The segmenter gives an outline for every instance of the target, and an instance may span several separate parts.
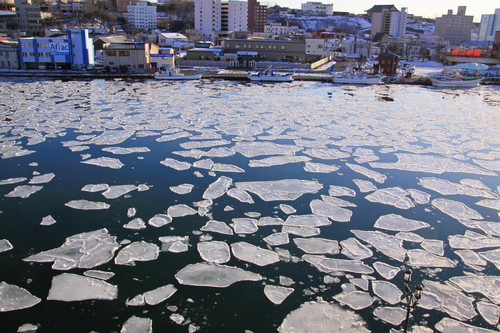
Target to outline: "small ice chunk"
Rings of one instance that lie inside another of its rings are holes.
[[[233,180],[230,178],[223,176],[221,176],[214,182],[208,186],[202,197],[205,199],[208,199],[213,200],[218,198],[224,195],[232,184]]]
[[[293,288],[281,287],[283,286],[266,285],[264,288],[264,293],[267,298],[273,303],[277,305],[281,304],[294,290]]]
[[[305,172],[316,173],[329,173],[337,171],[340,167],[335,165],[331,165],[327,164],[310,162],[306,162],[304,168]]]
[[[148,224],[155,227],[161,227],[168,224],[172,222],[172,217],[169,216],[165,214],[157,214],[148,220]]]
[[[107,184],[87,184],[89,185],[85,185],[81,190],[83,191],[90,192],[95,193],[93,192],[98,192],[105,191],[109,189],[109,185]]]
[[[365,176],[379,183],[384,183],[387,178],[385,175],[375,171],[369,169],[360,165],[353,164],[349,163],[346,163],[346,167],[347,166],[352,170]]]
[[[342,304],[349,306],[352,310],[360,310],[368,307],[374,302],[374,298],[370,296],[370,294],[366,292],[360,291],[355,291],[347,292],[343,292],[333,297],[336,301]]]
[[[280,233],[275,233],[268,236],[263,239],[266,243],[272,246],[277,246],[284,245],[289,243],[289,238],[287,233],[279,232]]]
[[[56,220],[50,215],[43,217],[41,223],[40,221],[40,225],[47,226],[51,225],[56,223]]]
[[[190,184],[180,184],[182,185],[168,187],[170,190],[175,193],[182,195],[190,193],[194,187],[194,185]]]
[[[243,270],[239,268],[211,263],[197,263],[195,264],[190,264],[180,270],[175,276],[178,282],[183,285],[217,287],[221,288],[230,286],[234,283],[241,281],[259,281],[263,279],[261,275]]]
[[[311,237],[316,236],[320,234],[320,229],[315,227],[309,227],[289,226],[283,226],[282,228],[282,232],[295,235],[302,237]]]
[[[24,177],[18,177],[16,178],[12,178],[1,180],[0,181],[0,185],[7,185],[14,184],[26,181],[28,179]]]
[[[138,242],[134,242],[128,245],[121,250],[120,251],[115,258],[115,264],[120,265],[135,265],[135,261],[149,261],[154,260],[158,257],[159,249],[157,245],[143,241]]]
[[[373,252],[369,248],[362,244],[355,238],[352,237],[347,239],[340,242],[342,248],[341,253],[351,259],[362,260],[373,256]]]
[[[102,194],[105,198],[110,199],[115,199],[124,195],[132,191],[137,190],[137,186],[133,185],[114,185],[116,186],[111,186],[105,191]]]
[[[148,318],[142,318],[134,316],[132,316],[124,323],[120,331],[120,333],[151,333],[153,332],[152,327],[152,320]]]
[[[476,306],[478,311],[485,321],[491,325],[497,325],[499,320],[500,312],[500,308],[497,306],[493,304],[487,302],[483,302],[481,301],[476,303]]]
[[[117,298],[118,288],[115,286],[101,280],[92,278],[69,273],[63,273],[54,277],[53,277],[47,300],[57,300],[66,302],[88,300],[112,300]]]
[[[373,266],[378,273],[383,277],[388,280],[390,280],[394,278],[400,270],[400,268],[392,266],[388,264],[381,262],[376,262],[372,264],[374,265]]]
[[[114,169],[119,169],[125,165],[119,160],[120,159],[105,157],[98,157],[100,158],[96,158],[83,161],[81,163],[92,165]]]
[[[340,207],[357,207],[357,205],[348,201],[335,197],[322,195],[321,197],[323,201],[334,205]]]
[[[27,185],[22,185],[15,187],[14,190],[5,195],[5,197],[12,197],[27,198],[31,195],[41,190],[42,190],[43,186]]]
[[[424,241],[424,238],[412,232],[398,232],[395,236],[396,238],[409,242],[418,243],[422,243],[420,242]]]
[[[468,249],[475,250],[473,249],[491,248],[495,248],[500,247],[500,239],[495,237],[486,236],[469,230],[466,230],[464,235],[452,235],[448,236],[449,246],[456,249]]]
[[[356,192],[353,190],[349,188],[340,186],[332,185],[330,185],[329,194],[331,196],[347,196],[354,197],[356,196]]]
[[[359,189],[359,190],[361,193],[365,193],[372,192],[377,190],[377,188],[371,181],[358,179],[353,179],[353,181]]]
[[[194,162],[193,165],[193,167],[202,169],[211,170],[214,164],[214,162],[210,159],[202,159],[204,160],[199,160]]]
[[[397,326],[401,324],[405,318],[406,314],[406,310],[396,307],[377,307],[373,312],[374,316],[382,320],[394,326]]]
[[[127,211],[127,217],[130,218],[136,215],[136,211],[137,212],[135,208],[129,208]]]
[[[352,211],[320,200],[315,199],[311,201],[310,205],[312,213],[316,215],[325,216],[335,221],[340,222],[349,222],[352,215]],[[288,218],[287,221],[288,223]]]
[[[422,191],[414,189],[408,189],[408,191],[413,200],[418,204],[426,204],[430,201],[431,195]]]
[[[88,270],[83,273],[83,275],[88,277],[95,278],[103,280],[107,280],[111,278],[116,274],[112,272],[101,271],[99,270]]]
[[[258,226],[281,226],[285,223],[284,222],[281,218],[275,217],[261,217],[258,222]]]
[[[362,290],[366,291],[368,290],[369,282],[367,279],[363,278],[354,278],[349,280],[350,282],[351,283],[357,287],[362,289]]]
[[[230,249],[227,243],[219,241],[213,241],[209,242],[201,242],[197,244],[197,248],[200,255],[202,259],[208,262],[211,262],[219,264],[225,263],[229,261],[231,257],[230,253]]]
[[[483,218],[478,212],[470,208],[463,203],[456,201],[443,198],[440,198],[432,200],[431,204],[438,209],[444,213],[456,219],[461,220],[470,220],[468,219],[477,220],[482,220]]]
[[[188,250],[189,240],[189,236],[165,236],[163,237],[159,237],[159,240],[162,244],[161,250],[164,251],[176,253],[185,252]]]
[[[301,257],[306,261],[315,267],[322,272],[329,273],[339,271],[356,273],[363,274],[371,274],[374,272],[372,268],[366,265],[362,262],[358,260],[349,260],[329,258],[321,255],[316,255],[306,254]]]
[[[411,249],[413,250],[408,250],[408,254],[409,260],[410,265],[418,267],[442,267],[453,268],[457,266],[453,261],[448,258],[439,256],[424,250],[416,249]]]
[[[293,214],[296,212],[296,209],[289,205],[285,204],[280,204],[279,207],[283,212],[284,213],[288,215]]]
[[[167,210],[167,215],[173,217],[171,218],[182,217],[192,215],[196,215],[197,211],[190,207],[184,204],[177,204],[179,205],[170,206]]]
[[[255,202],[254,201],[250,195],[245,191],[238,188],[232,188],[227,191],[228,196],[229,196],[238,200],[241,202],[253,204]]]
[[[397,208],[404,209],[408,209],[414,207],[413,203],[407,196],[409,195],[408,191],[407,191],[400,187],[393,187],[389,188],[379,189],[365,197],[368,201],[382,204],[391,205]]]
[[[355,236],[366,242],[370,244],[379,251],[391,258],[403,262],[406,255],[406,252],[402,246],[402,240],[396,238],[396,237],[377,231],[350,230],[355,234]]]
[[[403,294],[398,287],[391,283],[387,281],[372,281],[372,287],[375,294],[382,299],[388,303],[392,305],[399,303]]]
[[[184,317],[181,315],[176,313],[172,313],[169,318],[174,322],[179,325],[181,325],[184,321]]]
[[[284,226],[302,227],[311,228],[331,225],[331,221],[327,217],[315,215],[290,215],[286,220]]]
[[[500,269],[500,249],[494,249],[494,250],[479,252],[479,253],[481,256],[482,257],[488,261],[496,265],[497,269]]]
[[[426,239],[420,244],[422,248],[434,254],[439,256],[443,256],[444,254],[444,242],[441,240],[434,240]]]
[[[227,235],[233,235],[233,231],[226,223],[218,221],[213,220],[209,220],[202,228],[199,229],[202,231],[214,232]]]
[[[476,333],[492,333],[499,332],[496,330],[492,330],[485,328],[479,327],[464,323],[460,321],[449,318],[444,318],[435,325],[435,329],[440,332],[446,333],[450,332],[463,333],[467,333],[471,332]]]
[[[44,184],[50,182],[55,176],[55,174],[53,173],[49,173],[45,174],[33,177],[29,182],[29,184]]]
[[[166,300],[172,296],[177,290],[172,284],[169,284],[164,286],[148,291],[143,294],[145,302],[149,305],[153,306],[158,304]]]
[[[243,155],[248,158],[251,158],[264,155],[293,155],[302,148],[294,145],[276,144],[278,143],[257,141],[255,142],[237,142],[231,149]]]
[[[480,255],[475,252],[471,250],[458,250],[454,252],[462,259],[462,260],[466,265],[479,266],[485,266],[487,265],[487,261],[480,256]]]
[[[283,201],[288,200],[292,201],[307,193],[315,193],[323,187],[320,183],[316,181],[293,179],[284,179],[286,180],[265,181],[243,182],[239,182],[235,183],[235,186],[241,189],[255,194],[265,201]]]
[[[6,239],[0,239],[0,253],[8,251],[12,249],[13,249],[13,247],[11,243]]]
[[[182,171],[187,170],[190,168],[191,168],[191,164],[187,162],[179,161],[171,158],[167,158],[164,160],[159,162],[165,166],[169,167],[178,171]]]
[[[343,308],[335,304],[331,304],[323,301],[318,302],[307,302],[302,304],[298,309],[294,310],[287,315],[278,329],[278,333],[308,332],[327,333],[343,333],[347,332],[352,333],[367,333],[371,331],[364,327],[366,324],[360,316],[354,312]]]
[[[238,234],[250,234],[254,233],[258,231],[257,220],[250,218],[234,218],[231,225],[233,228],[235,233]]]
[[[2,281],[0,284],[0,312],[5,312],[23,309],[29,308],[34,306],[39,303],[41,299],[33,295],[25,289]]]
[[[294,280],[288,277],[279,275],[279,284],[283,286],[290,286],[296,283],[294,282],[296,281],[292,281]]]
[[[25,323],[18,328],[17,332],[20,333],[36,333],[39,327],[35,325],[29,323]]]
[[[146,225],[144,221],[140,218],[135,218],[123,226],[123,228],[135,230],[139,230],[147,228],[146,227]]]
[[[141,153],[150,152],[150,149],[146,147],[125,147],[127,148],[121,147],[106,147],[101,150],[117,155],[125,155],[135,153]]]
[[[259,266],[264,266],[268,265],[273,264],[279,261],[279,258],[276,252],[258,247],[254,245],[250,244],[246,242],[239,242],[231,244],[231,248],[234,256],[239,259],[248,262],[252,263]]]
[[[421,221],[416,220],[408,219],[402,216],[395,214],[387,214],[389,215],[384,215],[378,218],[373,227],[386,230],[399,231],[403,231],[407,232],[429,227],[429,224]]]
[[[273,156],[257,160],[249,160],[249,167],[268,167],[289,164],[303,162],[307,162],[311,160],[311,158],[306,156],[286,155],[280,156]]]
[[[103,202],[96,202],[85,200],[73,200],[71,201],[66,203],[65,206],[75,209],[84,210],[100,210],[107,209],[111,206],[110,205]]]
[[[180,241],[175,241],[175,242],[171,244],[171,246],[166,250],[169,252],[176,253],[180,253],[185,252],[189,250],[189,246],[187,243]]]

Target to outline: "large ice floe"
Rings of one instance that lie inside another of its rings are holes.
[[[0,284],[0,312],[5,312],[23,309],[32,307],[39,303],[41,299],[33,295],[25,289],[2,281]]]
[[[261,275],[240,269],[240,268],[210,263],[198,263],[194,264],[191,264],[178,271],[175,277],[179,283],[185,285],[200,286],[224,288],[240,281],[258,281],[264,279]]]
[[[117,286],[113,285],[101,280],[70,273],[63,273],[52,278],[52,284],[47,297],[47,300],[53,300],[69,302],[87,300],[112,300],[117,298],[118,290]]]

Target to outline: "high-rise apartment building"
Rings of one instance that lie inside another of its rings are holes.
[[[222,5],[221,0],[194,0],[195,22],[195,30],[200,31],[203,37],[210,40],[213,40],[215,36],[215,32],[222,30]]]
[[[453,10],[448,10],[448,13],[440,18],[437,18],[435,24],[435,30],[434,35],[440,36],[449,41],[453,45],[457,45],[461,43],[466,40],[470,40],[473,27],[473,16],[465,15],[466,10],[466,6],[459,6],[458,10],[456,15],[453,15]]]
[[[481,16],[480,30],[478,39],[481,41],[488,41],[493,42],[495,37],[496,32],[500,31],[500,8],[496,8],[494,14],[485,14]]]
[[[227,8],[227,20],[227,24],[225,24],[226,21],[223,19],[222,24],[222,31],[248,31],[248,5],[247,1],[230,0],[228,1],[222,1],[222,7],[223,11],[222,12],[223,17],[225,13],[224,11],[224,7]]]
[[[301,4],[301,9],[304,13],[305,14],[311,15],[328,16],[332,15],[333,11],[333,4],[324,4],[320,2],[308,2]]]
[[[372,26],[371,33],[372,37],[378,33],[384,33],[390,36],[401,38],[406,36],[407,8],[402,8],[400,12],[394,5],[376,5],[367,11],[367,12],[371,19]]]
[[[15,0],[16,15],[18,26],[19,31],[26,33],[26,35],[31,36],[43,36],[44,32],[41,21],[42,20],[41,16],[40,3],[35,3],[30,0]]]
[[[268,7],[260,4],[257,0],[248,0],[248,30],[251,32],[264,32],[264,28],[267,21]]]
[[[148,3],[144,2],[139,2],[135,5],[128,5],[127,10],[127,14],[129,22],[132,28],[137,28],[146,30],[157,29],[157,15],[156,6],[148,6]]]

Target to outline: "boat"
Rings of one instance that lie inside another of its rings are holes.
[[[156,79],[169,80],[192,80],[201,79],[203,73],[199,72],[191,74],[186,74],[180,73],[179,69],[173,68],[166,68],[168,69],[163,69],[159,71],[155,72],[154,78]]]
[[[368,85],[375,84],[381,84],[385,76],[378,74],[370,74],[362,71],[350,65],[345,71],[341,72],[332,72],[332,80],[334,83],[345,84],[364,84]]]
[[[465,75],[461,72],[455,69],[444,69],[440,74],[430,77],[433,86],[439,87],[458,88],[470,88],[478,86],[483,78],[477,75]]]
[[[256,73],[247,73],[247,77],[253,82],[292,82],[293,78],[292,73],[275,73],[274,70],[270,69],[265,69],[267,70],[263,73],[260,72]]]

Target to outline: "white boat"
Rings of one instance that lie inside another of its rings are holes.
[[[253,82],[292,82],[293,78],[292,73],[275,73],[272,69],[268,69],[263,73],[247,73],[247,77]]]
[[[461,71],[455,70],[446,69],[439,74],[431,77],[432,85],[438,87],[461,88],[469,88],[478,86],[480,82],[483,78],[479,76],[475,75],[463,75]]]
[[[169,68],[171,69],[162,70],[155,72],[154,78],[156,79],[169,80],[194,80],[199,79],[202,77],[202,73],[186,74],[181,73],[176,69],[175,69]]]
[[[344,71],[346,72],[334,73],[332,75],[332,80],[334,83],[345,84],[364,84],[368,85],[375,84],[381,84],[385,76],[377,74],[369,74],[364,72],[358,71]]]

